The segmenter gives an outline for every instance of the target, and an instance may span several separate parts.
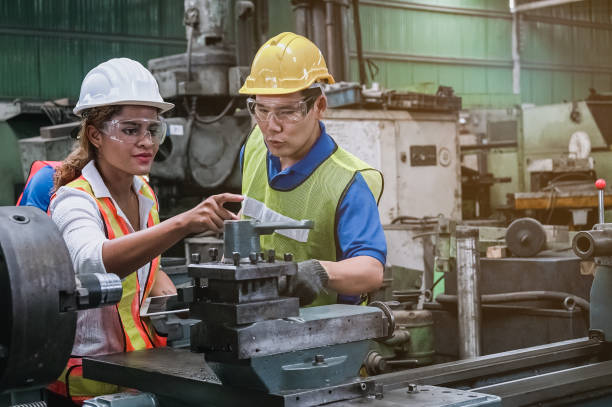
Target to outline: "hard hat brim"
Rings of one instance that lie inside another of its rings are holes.
[[[92,108],[104,106],[119,105],[126,105],[145,106],[158,108],[161,111],[158,113],[162,114],[170,110],[176,106],[172,103],[166,102],[159,102],[136,100],[129,100],[123,101],[124,100],[116,102],[93,104],[77,106],[73,109],[73,112],[76,116],[81,117],[81,113],[85,110]]]

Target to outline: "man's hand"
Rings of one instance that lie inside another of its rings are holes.
[[[300,301],[300,306],[305,306],[310,304],[314,301],[321,290],[327,285],[329,278],[328,274],[318,260],[309,260],[297,263],[297,274],[289,277],[286,288],[281,292],[281,295],[293,297],[299,297]]]

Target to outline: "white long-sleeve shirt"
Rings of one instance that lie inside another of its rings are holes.
[[[102,257],[102,246],[106,240],[104,223],[95,199],[85,192],[72,188],[60,187],[49,207],[52,219],[58,227],[67,246],[76,274],[93,273],[106,273]],[[122,329],[115,306],[108,306],[97,309],[78,311],[77,328],[72,354],[76,356],[109,354],[123,351],[124,342]],[[127,217],[112,197],[93,161],[90,161],[82,170],[82,175],[89,183],[96,198],[109,197],[116,207],[118,215],[124,219],[130,232],[134,230]],[[139,192],[144,182],[138,177],[134,176],[132,187],[137,194],[139,202],[140,230],[147,229],[148,215],[155,202]],[[140,298],[144,295],[144,289],[149,270],[149,264],[146,264],[137,271],[141,289]]]

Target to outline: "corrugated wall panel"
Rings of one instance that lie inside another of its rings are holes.
[[[182,52],[186,50],[185,31],[182,22],[184,3],[180,0],[0,0],[0,51],[3,57],[0,63],[0,98],[11,98],[52,99],[64,97],[77,98],[81,80],[88,70],[107,59],[122,56],[136,59],[145,65],[149,59]]]

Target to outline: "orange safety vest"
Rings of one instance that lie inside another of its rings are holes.
[[[137,272],[132,273],[122,280],[123,292],[121,301],[115,306],[123,329],[124,347],[125,352],[166,346],[166,338],[157,335],[152,327],[140,317],[140,310],[143,302],[152,288],[159,265],[161,256],[157,256],[150,264],[149,273],[145,282],[139,281]],[[78,357],[72,357],[57,381],[48,386],[49,390],[70,398],[75,402],[79,404],[88,399],[99,395],[115,393],[123,390],[118,386],[83,378],[82,373],[82,359]],[[70,187],[83,191],[91,195],[97,202],[105,227],[108,239],[113,239],[130,233],[125,220],[118,213],[113,201],[109,197],[96,198],[88,181],[82,176],[66,185]],[[159,223],[158,204],[153,190],[143,179],[144,183],[139,193],[155,202],[148,216],[147,226],[151,227]],[[145,285],[144,294],[141,301],[140,294],[141,282]]]
[[[24,192],[32,178],[38,171],[47,166],[54,168],[54,169],[61,165],[62,161],[37,161],[39,160],[33,162],[30,168],[29,174],[24,187]],[[21,201],[23,197],[23,190],[16,204],[16,206],[20,206]]]

